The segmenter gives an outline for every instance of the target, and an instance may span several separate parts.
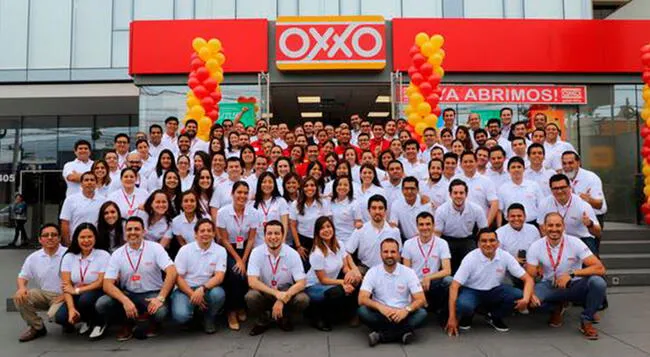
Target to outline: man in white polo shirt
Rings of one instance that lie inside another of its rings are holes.
[[[456,271],[465,255],[476,247],[474,230],[488,227],[487,221],[484,213],[480,206],[473,202],[467,200],[467,184],[463,181],[459,179],[454,179],[449,186],[449,192],[451,199],[436,209],[435,216],[435,234],[446,240],[449,245],[451,256],[451,263],[452,273]]]
[[[363,224],[363,226],[353,232],[346,243],[346,250],[351,255],[356,252],[357,257],[359,261],[358,268],[363,276],[368,270],[368,269],[376,265],[381,264],[380,251],[380,243],[387,238],[392,238],[397,240],[401,248],[400,234],[399,230],[390,226],[386,219],[387,201],[382,195],[372,195],[368,201],[368,209],[371,220]]]
[[[546,124],[545,128],[546,136],[546,142],[545,140],[544,145],[546,156],[546,167],[555,171],[560,171],[562,168],[561,155],[566,151],[576,151],[572,144],[565,141],[561,140],[561,131],[557,123],[551,122]]]
[[[509,327],[503,322],[503,318],[509,315],[515,310],[523,311],[528,306],[534,287],[534,281],[519,264],[515,258],[505,251],[499,248],[499,241],[496,233],[488,229],[484,229],[478,232],[478,248],[474,250],[464,258],[458,271],[454,276],[449,295],[449,319],[446,327],[447,333],[451,336],[458,334],[458,329],[467,330],[471,329],[472,319],[477,307],[482,306],[486,308],[488,312],[485,320],[499,332],[509,332]],[[524,282],[523,294],[520,289],[502,283],[507,272],[520,279]]]
[[[593,208],[576,194],[572,193],[569,177],[563,174],[556,174],[550,178],[550,186],[553,196],[547,198],[540,204],[537,222],[541,226],[544,221],[544,218],[549,212],[558,212],[564,220],[566,233],[579,238],[589,247],[594,254],[598,255],[598,245],[596,241],[596,237],[600,237],[601,229]],[[543,235],[545,234],[543,227],[540,227]]]
[[[164,248],[158,243],[144,240],[144,222],[140,217],[132,216],[127,219],[125,225],[126,244],[116,250],[112,255],[104,278],[103,289],[106,294],[99,299],[96,304],[97,311],[107,321],[126,317],[126,321],[123,325],[117,336],[118,341],[125,341],[131,338],[134,334],[139,338],[152,337],[157,336],[159,324],[165,319],[168,313],[166,301],[174,286],[177,275],[176,269]],[[133,320],[144,320],[148,316],[151,320],[146,333],[141,326],[133,331]],[[165,272],[165,280],[162,279],[162,272]]]
[[[76,158],[75,160],[68,162],[64,165],[62,172],[63,177],[67,184],[66,197],[79,192],[80,188],[81,176],[84,172],[90,171],[93,164],[93,162],[90,158],[91,154],[91,146],[89,142],[85,140],[78,140],[74,145],[74,151]]]
[[[444,323],[447,319],[447,306],[448,288],[451,282],[451,255],[449,249],[448,243],[444,240],[434,235],[434,217],[428,212],[421,212],[416,216],[418,234],[405,242],[402,252],[403,264],[408,267],[412,268],[416,273],[420,281],[426,296],[429,310],[439,312],[440,321]]]
[[[224,279],[227,263],[227,253],[223,247],[214,242],[215,232],[215,225],[209,218],[202,218],[196,224],[194,229],[196,236],[196,240],[180,248],[174,263],[178,273],[176,283],[178,287],[172,294],[171,299],[172,318],[181,325],[187,324],[192,318],[196,310],[200,310],[203,315],[203,328],[205,333],[212,334],[216,332],[216,317],[225,303],[225,292],[221,285]]]
[[[487,218],[487,222],[488,226],[492,226],[496,219],[498,212],[498,200],[494,183],[486,177],[477,173],[476,158],[475,153],[466,151],[461,155],[460,160],[463,173],[457,177],[464,181],[468,187],[467,196],[468,200],[478,204],[483,210]]]
[[[388,164],[386,168],[388,175],[388,180],[382,181],[380,182],[386,193],[386,197],[388,202],[394,202],[402,196],[402,181],[405,176],[404,173],[404,166],[402,162],[398,160],[391,160]],[[359,195],[359,192],[355,192],[355,195]]]
[[[178,150],[177,141],[178,137],[177,134],[179,123],[179,119],[173,116],[171,116],[166,118],[164,122],[165,126],[165,132],[162,136],[161,141],[162,148],[165,148],[170,150],[177,156],[176,154]]]
[[[562,171],[571,181],[571,186],[574,193],[578,195],[593,208],[600,225],[603,229],[604,220],[604,216],[607,212],[607,205],[604,194],[602,180],[593,172],[582,168],[580,155],[573,151],[562,153]]]
[[[228,175],[228,179],[221,183],[215,190],[209,203],[211,214],[213,221],[217,222],[218,210],[232,203],[232,188],[235,183],[241,180],[243,164],[241,159],[237,157],[231,157],[226,160],[226,171]]]
[[[423,163],[418,160],[418,154],[420,151],[418,140],[410,139],[403,144],[404,152],[404,156],[400,160],[404,166],[404,172],[406,176],[413,176],[419,179],[424,180],[428,177],[427,164]]]
[[[247,272],[250,289],[245,297],[250,313],[258,317],[256,324],[250,331],[249,335],[254,336],[264,333],[270,326],[272,320],[277,321],[280,328],[285,331],[291,331],[293,328],[290,315],[300,313],[306,309],[309,304],[309,298],[304,292],[306,281],[306,276],[300,256],[296,251],[284,243],[284,227],[280,221],[272,220],[265,225],[265,244],[255,248],[250,255]]]
[[[508,171],[510,175],[510,179],[499,188],[497,195],[499,199],[499,208],[503,213],[512,203],[519,203],[524,206],[528,222],[535,222],[538,215],[538,208],[540,204],[544,199],[541,189],[537,183],[529,180],[524,179],[525,164],[522,158],[515,156],[508,161]]]
[[[545,155],[545,150],[543,145],[536,143],[532,143],[527,150],[527,155],[531,164],[525,171],[524,178],[538,183],[545,197],[546,196],[551,196],[551,191],[549,185],[549,180],[556,172],[550,169],[544,167]]]
[[[422,286],[415,272],[411,269],[399,263],[399,242],[392,238],[387,238],[380,243],[382,265],[373,266],[365,276],[360,288],[358,316],[370,328],[369,343],[371,347],[381,342],[388,342],[401,341],[404,345],[412,342],[414,330],[425,322],[427,314],[424,308],[426,301]]]
[[[489,158],[490,164],[486,171],[485,176],[489,178],[494,184],[495,188],[497,191],[503,183],[507,182],[509,178],[508,173],[504,166],[506,158],[506,153],[504,149],[500,146],[496,146],[489,149]]]
[[[28,324],[28,329],[23,332],[19,338],[19,342],[26,342],[46,335],[47,333],[43,320],[37,315],[37,311],[47,311],[52,318],[63,301],[59,271],[60,264],[66,248],[60,245],[60,230],[58,226],[50,223],[41,227],[39,234],[39,242],[43,248],[28,256],[24,262],[17,279],[17,290],[13,297],[14,303],[20,313],[22,318]],[[39,287],[28,288],[28,284],[32,281]]]
[[[66,197],[62,206],[59,218],[61,223],[62,237],[64,244],[68,245],[70,241],[70,235],[80,223],[91,223],[96,226],[101,205],[105,202],[106,198],[97,194],[95,191],[97,178],[93,173],[89,171],[81,175],[81,192]]]
[[[499,240],[500,248],[509,253],[516,258],[520,265],[524,266],[526,263],[526,256],[531,244],[541,238],[538,228],[535,225],[526,223],[527,216],[525,207],[519,203],[513,203],[507,207],[506,216],[508,223],[496,230]],[[517,279],[513,279],[514,287],[523,288],[522,282]]]
[[[544,222],[546,237],[533,243],[530,248],[527,255],[527,272],[535,277],[541,265],[543,275],[542,279],[535,287],[535,293],[531,300],[531,305],[553,310],[549,324],[552,328],[562,326],[563,320],[564,304],[569,301],[585,306],[581,315],[581,323],[580,330],[587,339],[594,340],[598,339],[598,332],[592,325],[600,320],[594,315],[605,303],[607,283],[603,277],[606,271],[602,263],[581,240],[575,237],[565,234],[565,222],[559,213],[554,212],[545,215]]]
[[[423,204],[419,197],[419,184],[418,179],[412,176],[408,176],[403,179],[402,184],[402,195],[397,200],[392,202],[390,210],[390,217],[389,222],[391,226],[399,228],[401,234],[402,242],[417,235],[418,234],[416,218],[420,212],[428,212],[433,213],[432,207],[429,203]]]

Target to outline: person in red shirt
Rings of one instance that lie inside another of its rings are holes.
[[[390,147],[390,142],[384,138],[385,132],[383,125],[379,122],[373,122],[372,129],[373,137],[370,141],[370,152],[377,153],[377,147],[380,147],[379,152],[384,151]]]
[[[348,126],[342,126],[340,131],[339,140],[339,145],[335,149],[336,154],[342,157],[344,153],[347,148],[353,148],[357,153],[357,157],[360,157],[362,152],[360,148],[351,144],[350,142],[351,138],[351,132]]]

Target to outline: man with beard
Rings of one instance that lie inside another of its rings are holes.
[[[143,165],[142,160],[140,155],[137,151],[136,153],[131,153],[127,155],[127,167],[131,168],[136,171],[137,175],[135,185],[136,187],[148,192],[148,187],[147,185],[148,181],[144,174],[140,173]]]
[[[460,267],[455,275],[449,291],[449,319],[446,327],[447,333],[451,336],[458,335],[458,330],[471,330],[472,319],[477,307],[482,306],[487,310],[486,320],[496,331],[503,332],[509,331],[509,327],[503,322],[503,318],[511,314],[514,309],[521,311],[525,310],[530,302],[534,286],[534,281],[519,264],[516,259],[507,252],[499,248],[499,241],[496,233],[488,229],[481,229],[478,234],[478,248],[469,253],[463,260]],[[507,272],[523,281],[524,285],[523,294],[520,289],[501,283]]]
[[[543,131],[544,130],[547,123],[547,115],[541,112],[539,112],[534,115],[533,120],[533,126],[535,130],[539,129]]]
[[[527,155],[531,164],[525,171],[525,179],[537,182],[541,189],[545,197],[552,195],[549,186],[549,178],[556,173],[552,170],[544,167],[545,155],[545,150],[543,144],[533,143],[527,148]]]
[[[467,196],[469,200],[478,204],[486,214],[488,226],[493,224],[498,215],[498,200],[494,183],[486,177],[476,172],[476,157],[474,153],[465,151],[461,156],[461,165],[463,172],[458,178],[465,182],[469,188]]]
[[[189,137],[190,141],[190,148],[189,150],[192,157],[198,151],[209,152],[209,143],[197,137],[198,124],[196,120],[192,119],[188,119],[185,124],[185,133]]]
[[[428,167],[429,177],[421,187],[421,194],[424,198],[426,196],[430,201],[432,211],[435,212],[437,208],[449,199],[448,189],[449,185],[449,181],[443,177],[443,162],[439,159],[432,159],[429,163]]]
[[[414,336],[414,330],[425,322],[427,314],[423,307],[427,302],[420,282],[415,272],[411,269],[399,263],[400,255],[399,256],[400,245],[397,239],[390,237],[380,241],[380,254],[382,263],[371,268],[363,279],[359,294],[359,307],[358,312],[360,319],[372,330],[368,336],[370,347],[374,346],[381,342],[390,342],[399,341],[403,344],[409,344]]]
[[[254,336],[264,333],[270,326],[272,320],[276,321],[281,329],[290,332],[293,328],[290,315],[300,313],[308,307],[309,297],[303,292],[306,282],[306,276],[300,256],[295,250],[284,243],[284,227],[280,221],[270,220],[264,227],[264,238],[265,244],[257,247],[252,251],[249,260],[247,272],[250,289],[245,296],[246,303],[252,315],[257,316],[257,321],[254,327],[250,330],[249,335]]]
[[[397,127],[395,120],[391,119],[388,119],[385,123],[384,127],[385,133],[385,138],[389,141],[398,138],[398,134]]]
[[[419,183],[418,179],[412,176],[408,176],[404,178],[401,186],[402,190],[402,196],[391,202],[390,211],[390,217],[389,221],[392,226],[398,227],[401,233],[402,242],[415,236],[418,232],[415,218],[422,212],[433,212],[431,205],[427,203],[422,203],[419,196]]]
[[[507,140],[507,136],[502,133],[501,126],[501,122],[497,118],[493,118],[488,120],[487,125],[487,130],[490,136],[490,139],[494,139],[497,143],[497,144],[503,148],[508,147],[511,143]]]
[[[480,128],[475,131],[474,132],[472,138],[475,144],[473,145],[478,146],[485,146],[488,138],[488,134],[486,130],[481,128]]]
[[[477,171],[478,173],[483,175],[487,175],[488,169],[489,158],[490,150],[484,146],[480,146],[482,147],[478,147],[475,151],[477,160]]]
[[[351,142],[356,145],[358,145],[358,140],[359,134],[362,132],[360,131],[361,117],[357,114],[352,114],[350,117],[351,138]]]
[[[435,128],[427,127],[423,132],[423,141],[424,145],[421,149],[421,151],[418,155],[419,160],[424,163],[428,163],[431,159],[431,150],[435,147],[443,147],[438,144],[437,137],[437,133]]]
[[[506,156],[506,152],[503,148],[499,146],[495,146],[489,150],[489,155],[490,167],[486,171],[485,175],[492,181],[494,185],[497,191],[503,183],[507,182],[509,178],[504,166]]]
[[[186,134],[188,133],[183,133],[178,136],[177,142],[178,146],[175,150],[175,159],[182,155],[188,156],[190,160],[190,169],[194,168],[194,160],[193,155],[190,151],[191,145],[191,138]]]
[[[603,185],[601,179],[593,172],[585,169],[581,167],[581,160],[579,155],[573,151],[567,151],[562,154],[562,171],[571,181],[571,185],[573,192],[577,194],[593,208],[601,228],[603,228],[604,220],[604,216],[607,211],[607,205],[603,191]]]

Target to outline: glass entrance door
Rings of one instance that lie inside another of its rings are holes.
[[[27,233],[32,240],[35,241],[35,235],[41,225],[50,222],[58,223],[58,218],[60,207],[65,199],[66,185],[60,170],[38,170],[36,171],[24,170],[20,172],[20,190],[23,194],[28,207],[26,229]]]

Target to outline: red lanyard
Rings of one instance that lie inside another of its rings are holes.
[[[130,203],[128,197],[124,190],[122,190],[123,196],[128,206],[128,210],[131,211],[132,211],[132,208],[135,202],[135,191],[133,194],[133,198]]]
[[[203,212],[206,212],[204,213],[209,214],[210,212],[209,207],[205,200],[202,199],[204,198],[199,198],[199,203]]]
[[[239,218],[234,210],[234,206],[233,208],[234,214],[233,213],[234,219],[234,220],[238,228],[238,232],[241,236],[243,233],[242,227],[245,219],[245,210],[243,211],[241,219],[241,223],[239,219]]]
[[[87,266],[82,271],[82,260],[80,257],[79,262],[79,270],[81,282],[81,284],[84,284],[85,278],[86,275],[88,270],[91,263],[92,262],[88,262]]]
[[[277,258],[274,266],[272,262],[270,256],[271,255],[267,256],[269,264],[270,265],[274,281],[276,278],[276,274],[279,267],[280,259],[281,261],[281,256],[277,256],[279,257]]]
[[[432,238],[430,247],[429,248],[425,256],[425,254],[421,244],[420,245],[420,240],[418,237],[417,241],[418,247],[421,254],[424,259],[424,266],[427,267],[428,267],[428,259],[434,247],[435,243],[435,238]]]
[[[127,251],[129,247],[125,247],[125,254],[131,267],[133,271],[133,273],[137,273],[137,272],[139,268],[144,251],[145,246],[145,242],[143,240],[142,245],[142,249],[139,256],[138,260],[135,266],[134,266],[130,257],[130,256]]]
[[[555,277],[556,275],[556,271],[561,261],[562,256],[564,248],[564,244],[565,242],[563,238],[560,244],[559,253],[558,251],[557,261],[555,261],[552,254],[550,245],[549,244],[547,240],[546,244],[547,252],[554,274]]]
[[[268,207],[270,208],[266,208],[265,202],[261,202],[260,206],[261,206],[264,216],[266,222],[268,215],[268,214],[271,208],[271,206]]]
[[[562,216],[563,220],[565,220],[565,218],[569,211],[572,203],[572,200],[573,196],[571,195],[566,209],[564,213]],[[554,201],[554,203],[558,212],[559,214],[560,212],[560,206],[558,206],[557,201]]]

